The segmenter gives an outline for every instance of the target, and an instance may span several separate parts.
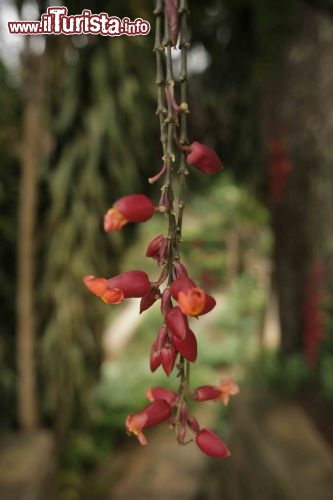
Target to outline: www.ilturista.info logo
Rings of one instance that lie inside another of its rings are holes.
[[[8,22],[8,29],[11,34],[30,35],[54,34],[55,35],[63,34],[67,35],[84,34],[90,34],[108,36],[117,36],[126,35],[130,36],[143,35],[147,35],[150,31],[150,23],[138,17],[133,21],[126,17],[122,19],[115,16],[109,17],[107,13],[94,14],[88,9],[83,10],[81,15],[76,15],[68,16],[68,9],[65,7],[49,7],[46,13],[42,15],[40,21],[24,21]]]

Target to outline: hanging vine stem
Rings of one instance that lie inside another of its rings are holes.
[[[173,44],[166,5],[162,0],[157,0],[154,12],[156,19],[156,30],[154,51],[156,55],[157,114],[159,115],[161,140],[163,152],[163,159],[165,171],[165,180],[162,190],[163,210],[165,204],[165,212],[168,218],[168,250],[167,254],[168,286],[172,284],[174,277],[174,261],[180,261],[180,245],[182,234],[182,227],[185,202],[185,185],[188,172],[185,151],[181,151],[180,161],[178,170],[179,178],[178,212],[177,217],[174,210],[174,200],[173,179],[175,158],[174,147],[174,142],[181,145],[188,145],[187,130],[187,116],[188,112],[187,95],[187,51],[189,47],[187,29],[187,20],[189,12],[187,0],[181,0],[179,6],[178,13],[180,17],[180,36],[179,47],[181,51],[181,66],[179,79],[181,103],[179,107],[180,121],[179,140],[176,133],[176,125],[178,125],[178,117],[175,111],[176,103],[174,97],[174,89],[175,85],[172,58],[172,48]],[[190,363],[181,356],[178,367],[180,381],[179,392],[179,400],[175,420],[176,435],[179,434],[181,411],[186,394],[189,390],[190,380]],[[164,12],[164,39],[162,42],[162,20]],[[165,78],[163,67],[165,65]]]
[[[188,39],[188,28],[187,23],[189,11],[187,0],[181,0],[178,12],[180,15],[180,41],[179,45],[181,52],[181,67],[180,76],[181,104],[180,127],[180,134],[179,141],[181,145],[188,145],[187,128],[187,115],[189,111],[187,100],[187,81],[188,77],[187,68],[187,52],[190,46]],[[179,186],[179,199],[178,208],[179,208],[177,224],[177,252],[176,259],[179,260],[179,246],[182,235],[182,230],[183,214],[185,206],[185,183],[188,172],[185,150],[181,154],[180,167],[178,172],[180,177]]]

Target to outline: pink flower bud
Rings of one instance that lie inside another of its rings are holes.
[[[144,222],[151,218],[155,211],[154,205],[147,196],[140,194],[133,194],[121,198],[116,201],[111,209],[108,210],[104,218],[104,230],[107,232],[120,230],[127,222]]]
[[[216,153],[210,148],[198,142],[194,142],[188,147],[184,147],[185,150],[189,149],[190,152],[187,157],[187,162],[191,165],[195,167],[202,172],[206,174],[213,174],[217,172],[223,168],[220,160]]]
[[[184,444],[185,442],[186,434],[186,430],[187,432],[186,426],[180,426],[178,431],[177,438],[177,439],[180,444]]]
[[[230,452],[225,444],[218,435],[209,430],[204,428],[199,431],[195,439],[197,445],[201,451],[210,456],[214,458],[224,458],[230,455]]]
[[[184,339],[180,338],[173,334],[171,341],[177,352],[179,352],[186,360],[191,362],[195,362],[197,355],[197,341],[195,336],[193,332],[188,328]]]
[[[167,313],[165,317],[166,324],[171,331],[174,337],[181,339],[185,339],[187,333],[189,329],[188,322],[186,317],[181,311],[180,307],[172,307]]]

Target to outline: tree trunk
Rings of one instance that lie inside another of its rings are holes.
[[[17,248],[18,270],[17,295],[17,360],[18,380],[17,385],[18,419],[21,428],[25,430],[32,430],[38,426],[38,413],[35,350],[35,323],[34,300],[34,255],[35,229],[37,198],[38,168],[41,157],[41,147],[43,131],[43,92],[42,59],[31,54],[27,45],[23,67],[26,79],[24,87],[25,95],[22,122],[21,171],[18,219],[18,239]]]
[[[270,169],[271,183],[279,184],[280,191],[272,201],[273,228],[275,239],[274,255],[275,261],[275,285],[279,296],[281,329],[282,333],[281,350],[284,355],[301,349],[305,317],[305,292],[310,283],[311,271],[318,263],[323,270],[322,278],[324,289],[331,295],[333,291],[333,237],[331,228],[333,208],[333,40],[333,19],[325,13],[303,6],[296,15],[295,26],[301,26],[297,33],[287,45],[274,72],[268,80],[263,101],[262,134],[268,153],[267,161]]]

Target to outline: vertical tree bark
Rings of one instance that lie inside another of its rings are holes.
[[[333,208],[333,54],[333,20],[329,15],[311,8],[303,6],[299,11],[295,20],[295,26],[300,26],[298,33],[289,43],[267,85],[263,101],[262,134],[266,146],[274,139],[283,145],[292,166],[292,170],[284,185],[282,199],[273,205],[273,227],[275,238],[275,283],[279,297],[280,317],[282,335],[281,350],[284,355],[300,349],[302,345],[302,337],[304,317],[304,292],[311,268],[315,261],[321,261],[324,271],[324,287],[329,293],[333,293],[333,237],[331,228]]]
[[[42,59],[31,54],[27,44],[23,65],[25,79],[24,86],[25,95],[22,122],[21,172],[18,218],[18,238],[17,248],[18,270],[17,295],[17,361],[18,379],[17,386],[18,420],[22,429],[29,430],[36,428],[39,420],[38,415],[35,346],[34,278],[34,252],[38,173],[41,155],[41,140],[43,132],[43,88]]]

